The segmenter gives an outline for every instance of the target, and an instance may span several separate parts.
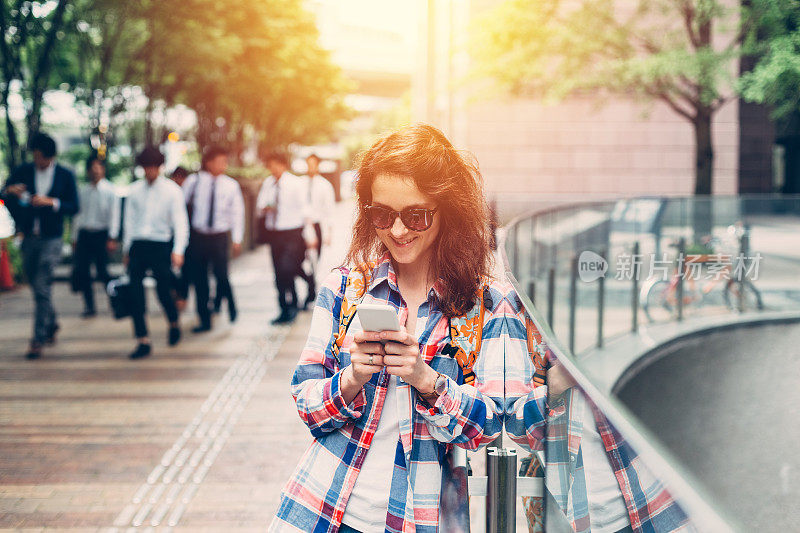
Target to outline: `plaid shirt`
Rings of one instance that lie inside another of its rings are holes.
[[[552,353],[537,330],[534,335],[533,352],[529,352],[524,324],[526,313],[516,294],[512,292],[506,299],[515,309],[518,320],[509,320],[508,343],[506,350],[507,377],[506,386],[506,429],[514,441],[531,450],[544,450],[546,459],[545,484],[575,532],[591,532],[591,522],[583,458],[581,449],[583,401],[590,401],[576,388],[569,389],[550,405],[547,398],[547,385],[533,386],[532,378],[537,365],[546,360],[548,352]],[[632,529],[637,532],[696,531],[687,516],[670,495],[659,479],[651,472],[625,440],[590,402],[607,455],[624,499]]]
[[[481,350],[473,368],[476,377],[473,385],[463,385],[463,374],[455,359],[441,353],[449,340],[448,320],[437,306],[438,294],[436,284],[418,310],[417,329],[420,351],[427,364],[448,377],[446,390],[430,408],[410,385],[400,381],[397,387],[399,430],[385,532],[434,532],[439,529],[440,497],[446,451],[453,445],[473,450],[494,440],[502,430],[501,404],[504,372],[504,335],[509,308],[505,299],[508,286],[493,280],[489,286],[494,304],[484,317]],[[356,320],[351,325],[339,354],[341,366],[337,364],[331,349],[339,318],[333,311],[343,295],[342,286],[349,272],[343,268],[330,275],[320,289],[308,339],[293,377],[292,390],[300,417],[308,426],[314,439],[282,492],[280,505],[269,531],[298,531],[335,532],[339,529],[348,500],[378,424],[390,376],[383,371],[373,375],[353,401],[346,404],[340,390],[341,373],[349,364],[349,349],[360,326]],[[400,295],[389,255],[385,253],[372,272],[363,302],[387,303],[398,309],[401,323],[405,322],[408,310]]]

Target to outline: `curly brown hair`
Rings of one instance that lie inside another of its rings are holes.
[[[347,260],[351,264],[360,265],[377,258],[387,251],[367,216],[366,207],[372,203],[372,185],[378,175],[386,174],[410,179],[420,191],[436,202],[440,218],[440,231],[434,246],[432,272],[436,278],[442,280],[440,305],[444,316],[451,317],[463,315],[472,307],[483,278],[489,275],[491,264],[489,212],[483,189],[483,180],[474,157],[466,152],[457,151],[440,130],[427,124],[416,124],[388,133],[375,142],[360,158],[356,191],[358,199],[358,210]]]

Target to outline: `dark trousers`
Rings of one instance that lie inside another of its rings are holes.
[[[35,307],[33,331],[33,342],[44,343],[53,335],[57,327],[57,319],[51,296],[51,288],[54,268],[60,260],[62,242],[60,237],[45,238],[26,235],[21,246],[24,272],[33,292]]]
[[[227,298],[230,313],[234,314],[236,310],[235,302],[230,284],[228,275],[229,255],[229,243],[230,239],[228,233],[208,234],[193,232],[192,239],[193,245],[191,270],[193,274],[192,279],[195,286],[197,305],[197,311],[202,325],[210,325],[209,292],[209,268],[210,266],[216,280],[216,293],[218,298]]]
[[[170,323],[178,322],[178,313],[171,292],[172,285],[171,264],[171,253],[172,247],[170,243],[139,240],[133,242],[128,253],[129,257],[128,270],[132,292],[132,316],[134,328],[134,333],[137,338],[146,337],[148,333],[145,315],[145,293],[142,281],[149,270],[156,283],[158,299]]]
[[[282,313],[290,313],[296,311],[298,306],[295,284],[295,277],[300,270],[305,251],[305,244],[302,234],[302,228],[287,230],[274,230],[269,232],[269,240],[274,270],[279,305]]]
[[[191,269],[193,262],[193,250],[191,238],[184,254],[184,262],[178,274],[171,271],[172,283],[172,287],[176,294],[176,298],[180,300],[187,300],[192,274]]]
[[[92,283],[91,267],[94,263],[96,279],[104,284],[110,280],[107,270],[108,257],[106,246],[108,238],[108,230],[89,230],[83,229],[79,231],[75,249],[74,263],[75,273],[78,288],[82,291],[86,311],[95,311],[95,304]]]

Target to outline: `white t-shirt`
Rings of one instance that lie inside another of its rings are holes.
[[[606,453],[605,446],[599,433],[595,418],[588,402],[584,400],[583,429],[581,441],[581,449],[587,488],[591,529],[593,533],[612,533],[630,525],[627,509],[618,483]]]
[[[397,376],[390,376],[387,392],[376,431],[374,435],[348,501],[342,520],[343,523],[364,533],[383,533],[385,528],[396,450],[399,440],[399,425],[397,401]]]

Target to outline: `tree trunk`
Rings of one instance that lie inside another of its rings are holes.
[[[713,228],[713,212],[711,200],[714,157],[712,138],[712,113],[707,110],[699,110],[693,123],[695,138],[695,194],[693,214],[693,223],[694,241],[699,244],[705,237],[712,234]]]
[[[21,163],[21,157],[20,148],[15,126],[8,112],[9,84],[6,84],[2,96],[3,100],[2,105],[4,110],[6,131],[8,146],[8,152],[6,155],[6,162],[9,173]]]
[[[53,61],[53,49],[56,43],[58,34],[62,29],[64,22],[64,17],[68,0],[60,0],[55,8],[53,17],[50,21],[50,27],[41,50],[33,77],[30,83],[31,95],[31,110],[27,116],[28,135],[29,139],[38,132],[41,126],[41,113],[44,95],[48,87]]]

